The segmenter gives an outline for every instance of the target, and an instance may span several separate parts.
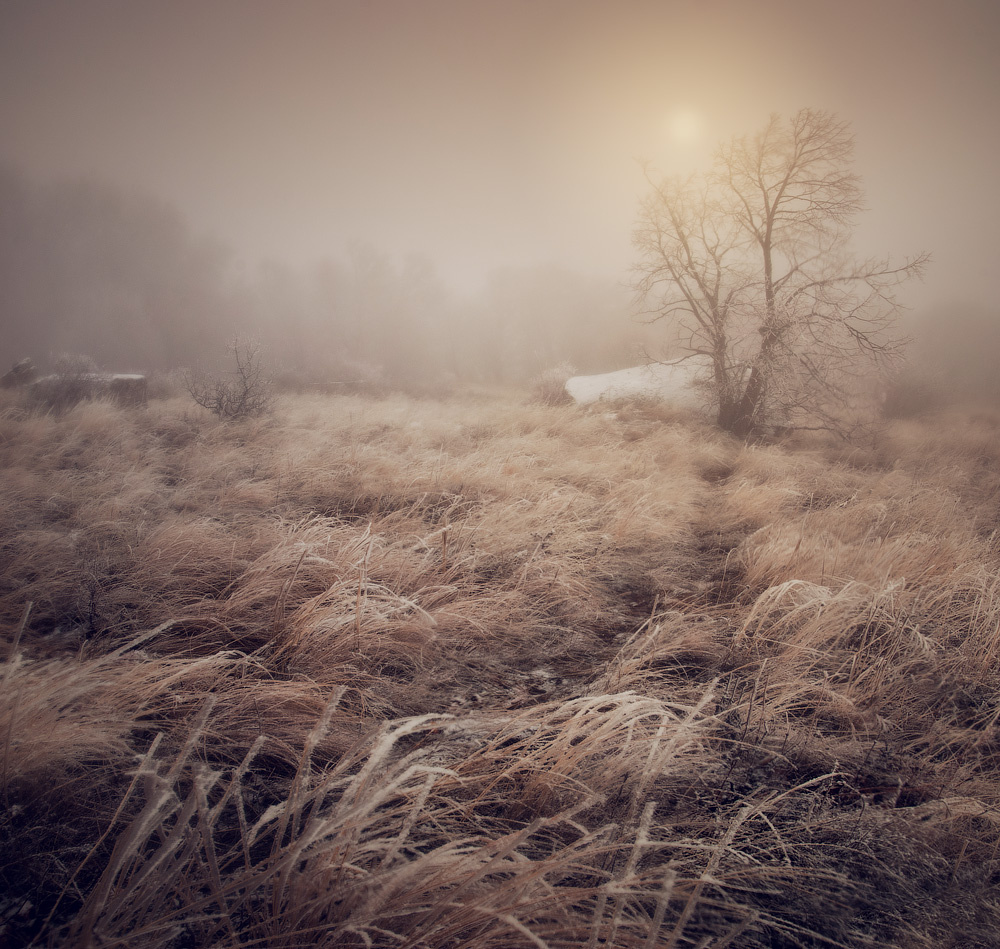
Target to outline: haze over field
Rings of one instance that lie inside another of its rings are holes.
[[[602,949],[983,949],[1000,946],[1000,316],[995,285],[1000,141],[999,0],[24,0],[0,2],[0,947],[49,946]]]
[[[994,169],[1000,146],[998,114],[1000,10],[988,0],[890,0],[831,4],[712,2],[458,2],[454,0],[271,3],[258,0],[38,2],[6,0],[0,8],[0,161],[42,181],[84,176],[152,194],[176,206],[197,233],[218,236],[251,273],[263,257],[302,266],[367,245],[400,262],[415,254],[459,294],[480,295],[497,269],[555,265],[610,282],[626,281],[634,256],[629,237],[645,186],[637,159],[669,174],[703,166],[720,140],[757,131],[771,113],[791,114],[802,106],[833,111],[853,123],[869,208],[856,233],[861,253],[934,254],[928,278],[903,296],[915,308],[938,312],[956,306],[994,311],[995,222],[1000,212]]]

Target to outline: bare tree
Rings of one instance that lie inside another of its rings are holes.
[[[210,410],[222,419],[233,420],[264,415],[271,411],[274,399],[271,379],[264,368],[260,344],[255,340],[244,340],[237,337],[226,347],[233,360],[233,368],[222,375],[211,376],[201,372],[188,372],[185,376],[185,387],[197,404]]]
[[[652,190],[642,204],[633,242],[640,253],[635,288],[649,318],[667,320],[677,329],[684,357],[701,356],[708,367],[706,381],[721,428],[747,440],[774,426],[836,428],[864,377],[894,360],[902,342],[893,332],[900,309],[893,289],[924,269],[926,254],[895,264],[888,258],[854,260],[847,247],[855,217],[863,208],[860,180],[851,170],[854,140],[848,124],[823,111],[802,110],[786,123],[775,115],[756,137],[735,139],[720,148],[710,173],[686,180],[670,179],[657,183],[646,173]]]

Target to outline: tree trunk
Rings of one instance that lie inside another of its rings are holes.
[[[731,427],[726,429],[738,437],[745,440],[760,434],[763,421],[762,412],[767,395],[768,385],[768,367],[771,363],[773,354],[781,338],[781,332],[774,315],[773,292],[769,296],[769,308],[771,315],[766,325],[760,330],[763,338],[760,350],[754,362],[742,396],[737,402]]]
[[[745,389],[742,398],[733,405],[731,424],[725,429],[740,438],[746,440],[758,434],[760,421],[759,416],[765,393],[766,386],[765,375],[757,363],[752,369]]]

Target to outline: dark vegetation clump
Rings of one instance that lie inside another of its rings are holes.
[[[31,357],[26,357],[13,364],[12,368],[0,378],[0,388],[7,389],[21,389],[33,383],[38,377],[38,372]]]
[[[68,410],[82,401],[94,398],[98,393],[98,386],[99,375],[96,363],[92,357],[83,354],[63,353],[56,358],[53,373],[36,380],[31,385],[29,391],[31,400],[35,405],[61,412]]]
[[[594,412],[526,403],[524,397],[439,399],[287,393],[267,419],[234,426],[175,397],[134,413],[105,400],[86,401],[64,414],[0,410],[0,944],[8,946],[276,946],[528,949],[735,947],[987,947],[996,945],[1000,838],[1000,551],[1000,461],[995,420],[983,415],[889,424],[878,445],[850,453],[832,441],[749,447],[696,419],[631,410]]]

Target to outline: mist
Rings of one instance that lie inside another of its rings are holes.
[[[1000,906],[1000,306],[997,301],[1000,1],[967,0],[0,0],[0,946],[404,946],[434,949],[835,946],[846,949],[998,946]]]
[[[351,382],[416,390],[460,381],[519,382],[560,361],[585,371],[634,358],[643,334],[629,322],[629,295],[626,287],[549,264],[496,270],[479,292],[460,294],[447,284],[429,259],[414,254],[401,260],[374,246],[356,242],[341,255],[298,266],[271,258],[247,268],[224,243],[199,236],[176,208],[149,195],[86,179],[39,183],[9,166],[0,172],[0,264],[7,312],[15,316],[7,323],[2,344],[9,363],[25,355],[45,369],[66,353],[87,355],[103,369],[168,370],[216,362],[232,337],[259,339],[271,368],[288,386]]]
[[[983,0],[944,6],[930,0],[809,6],[776,0],[758,5],[631,2],[462,3],[445,0],[271,4],[264,2],[12,2],[0,8],[2,275],[0,366],[29,355],[41,364],[56,352],[84,351],[106,368],[169,369],[216,357],[234,333],[260,336],[281,372],[322,381],[361,375],[411,387],[444,378],[518,382],[555,363],[593,372],[625,366],[658,337],[633,321],[630,295],[631,231],[645,186],[640,161],[667,175],[703,169],[718,142],[756,131],[769,115],[808,107],[833,111],[853,124],[869,211],[857,222],[858,254],[933,255],[926,279],[905,291],[914,330],[940,332],[952,314],[975,310],[986,325],[996,321],[993,236],[1000,195],[993,182],[1000,135],[994,102],[1000,69],[993,52],[1000,12]]]

